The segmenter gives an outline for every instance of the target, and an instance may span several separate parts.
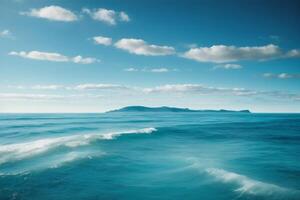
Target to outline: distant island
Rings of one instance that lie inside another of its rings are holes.
[[[118,109],[109,111],[108,111],[109,113],[114,112],[219,112],[217,113],[221,112],[223,113],[227,112],[231,112],[248,113],[252,113],[248,110],[237,110],[239,111],[221,109],[219,110],[194,110],[187,108],[168,107],[166,106],[158,107],[154,107],[136,106],[129,106]]]

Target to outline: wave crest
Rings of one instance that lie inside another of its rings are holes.
[[[255,180],[252,179],[246,176],[231,172],[222,169],[214,168],[208,168],[204,171],[208,174],[214,177],[218,180],[224,183],[227,183],[236,184],[238,187],[235,191],[245,194],[243,193],[254,195],[272,196],[280,198],[289,196],[289,198],[294,198],[292,197],[298,196],[299,198],[300,192],[297,190],[295,190],[278,186],[273,184],[263,182]]]
[[[107,140],[113,139],[121,135],[128,134],[149,134],[158,130],[154,128],[143,128],[143,129],[115,132],[101,134],[97,133],[93,133],[81,135],[66,136],[53,138],[41,139],[28,142],[12,144],[2,145],[0,147],[0,165],[4,163],[19,160],[42,153],[54,148],[61,146],[71,147],[75,147],[79,146],[86,145],[93,141],[102,139]]]

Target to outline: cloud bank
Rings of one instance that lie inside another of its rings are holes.
[[[15,93],[0,93],[0,97],[3,99],[55,99],[76,98],[80,97],[91,98],[105,97],[105,95],[109,94],[109,97],[114,94],[121,95],[128,94],[141,96],[142,95],[178,95],[176,94],[185,95],[191,95],[198,96],[196,95],[217,96],[221,97],[225,96],[268,99],[273,101],[276,100],[283,100],[300,101],[300,94],[294,93],[290,93],[282,91],[263,91],[240,88],[212,87],[199,84],[169,84],[152,87],[143,87],[131,86],[116,84],[90,83],[85,84],[80,84],[72,86],[66,86],[54,84],[52,85],[37,85],[28,87],[24,86],[17,86],[14,88],[19,89],[28,90],[28,89],[39,90],[53,90],[62,89],[72,91],[72,93],[77,92],[81,92],[74,94],[66,94],[62,96],[61,94],[37,94]],[[91,94],[86,92],[88,91],[90,92],[95,91]],[[117,93],[112,93],[112,91],[117,91]],[[160,96],[163,98],[165,96]],[[10,88],[13,88],[11,85]]]
[[[254,91],[243,89],[245,88],[230,88],[212,87],[208,87],[203,85],[197,84],[166,84],[168,85],[164,85],[151,88],[146,88],[142,91],[149,93],[188,93],[207,94],[231,94],[239,96],[250,95],[254,94]]]
[[[272,44],[264,46],[257,46],[251,47],[247,46],[245,47],[241,47],[221,45],[214,45],[210,47],[206,47],[192,48],[184,53],[182,57],[194,60],[200,62],[209,62],[220,63],[233,62],[243,60],[265,60],[274,58],[278,57],[282,55],[282,53],[279,47]]]

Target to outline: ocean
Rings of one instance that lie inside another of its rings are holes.
[[[300,199],[300,114],[213,113],[213,112],[178,113],[168,112],[116,112],[99,114],[0,114],[0,200],[63,200],[68,199],[77,200],[169,200],[218,200],[245,199],[250,200],[271,199]]]

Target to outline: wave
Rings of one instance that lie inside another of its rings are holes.
[[[107,153],[100,151],[95,151],[87,150],[89,151],[84,150],[86,151],[73,151],[65,153],[56,154],[41,158],[32,162],[22,164],[14,167],[8,166],[3,169],[1,169],[0,173],[0,177],[3,176],[7,176],[24,175],[28,174],[33,171],[39,171],[47,169],[54,169],[59,168],[76,161],[87,159],[91,160],[91,159],[104,156]]]
[[[83,152],[77,151],[73,151],[68,153],[67,153],[62,156],[61,156],[57,158],[51,162],[50,163],[50,168],[56,168],[60,167],[65,164],[81,159],[86,159],[84,158],[91,159],[97,154],[90,152]],[[106,153],[104,153],[102,151],[101,155]],[[101,154],[97,155],[98,156]]]
[[[102,139],[107,140],[113,139],[121,135],[128,134],[149,134],[158,130],[154,128],[144,128],[142,129],[116,132],[106,133],[94,133],[78,135],[60,137],[52,138],[41,139],[27,142],[21,143],[2,145],[0,147],[0,165],[9,162],[14,161],[21,160],[25,158],[40,154],[60,146],[71,147],[75,147],[79,146],[86,145],[93,141]]]
[[[279,199],[283,199],[282,198],[286,199],[295,197],[300,196],[300,191],[282,187],[272,184],[254,180],[246,176],[231,172],[222,169],[214,168],[208,168],[204,170],[208,174],[214,177],[215,177],[215,179],[224,183],[226,183],[235,184],[238,188],[234,191],[242,193],[243,194],[258,195],[275,197]]]

